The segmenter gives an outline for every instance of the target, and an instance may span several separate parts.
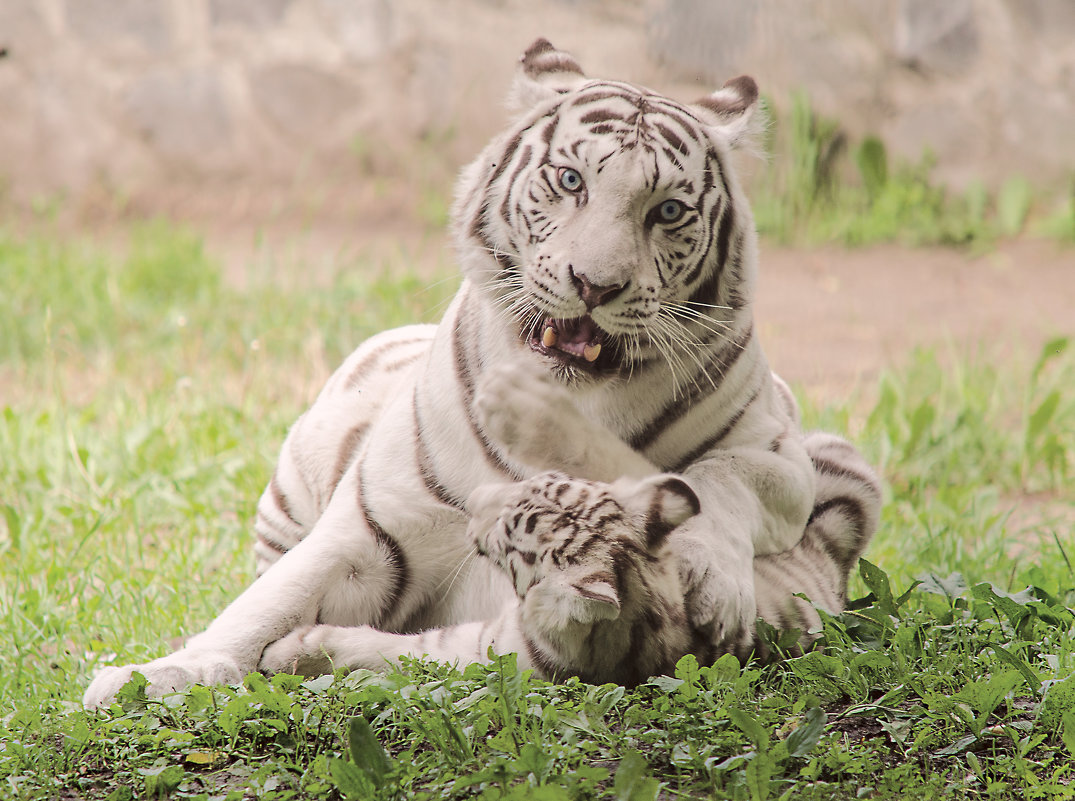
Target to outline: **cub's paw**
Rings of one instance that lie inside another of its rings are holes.
[[[508,364],[489,370],[479,385],[475,401],[481,427],[492,440],[503,447],[514,458],[539,469],[563,468],[564,463],[577,448],[579,436],[586,437],[587,425],[566,389],[545,371],[532,365]]]
[[[100,708],[108,705],[136,671],[147,678],[146,693],[151,697],[158,697],[183,690],[195,684],[208,685],[239,684],[246,672],[231,656],[219,652],[201,651],[191,651],[185,649],[147,663],[104,668],[96,674],[83,696],[83,706],[88,709]]]
[[[286,673],[307,676],[317,676],[332,672],[334,666],[331,658],[325,647],[325,634],[330,627],[319,625],[303,626],[269,645],[262,654],[259,670],[268,673]]]

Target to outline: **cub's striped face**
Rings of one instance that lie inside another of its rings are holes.
[[[564,600],[565,616],[594,615],[595,606],[603,610],[597,617],[616,617],[629,573],[654,560],[672,529],[699,511],[700,503],[691,488],[678,476],[661,475],[641,480],[624,479],[612,485],[586,481],[551,471],[523,482],[480,486],[466,502],[472,518],[468,531],[477,553],[495,562],[510,576],[518,596],[523,599],[537,584],[556,588],[555,594]]]
[[[625,510],[614,498],[597,484],[550,472],[525,482],[481,488],[467,502],[473,516],[469,531],[479,554],[492,560],[509,574],[519,597],[544,578],[572,569],[584,562],[592,567],[610,563],[609,550],[617,535],[625,533]],[[607,580],[611,574],[604,570],[601,580]]]
[[[481,201],[471,204],[469,220],[461,220],[468,243],[477,246],[482,258],[469,262],[469,273],[507,314],[524,342],[567,376],[614,374],[630,364],[654,357],[682,362],[681,350],[722,335],[748,297],[750,277],[743,268],[723,270],[730,261],[742,261],[746,238],[753,235],[751,218],[728,171],[727,152],[731,139],[720,132],[719,115],[703,107],[689,107],[626,83],[586,80],[562,60],[568,56],[538,42],[524,58],[524,80],[535,75],[567,82],[569,89],[557,88],[511,132],[488,149],[476,166],[479,184],[463,191],[479,193]],[[757,92],[749,78],[725,108],[737,108],[736,119],[752,107]],[[555,58],[546,76],[540,72],[541,61]]]

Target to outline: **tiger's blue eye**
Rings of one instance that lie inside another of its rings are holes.
[[[570,192],[576,193],[582,189],[583,184],[583,180],[579,172],[571,168],[562,167],[557,170],[558,181],[561,187]]]
[[[658,217],[661,222],[666,223],[673,223],[679,220],[683,216],[686,211],[686,207],[681,201],[670,199],[663,202],[658,208]]]

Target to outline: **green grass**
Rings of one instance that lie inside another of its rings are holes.
[[[421,663],[386,677],[362,672],[309,681],[251,676],[242,687],[204,689],[156,702],[134,682],[108,713],[85,714],[77,702],[95,666],[160,656],[167,640],[197,631],[251,578],[251,518],[285,432],[334,364],[361,339],[385,327],[434,317],[454,285],[450,279],[428,291],[400,265],[385,272],[350,263],[324,288],[285,286],[269,273],[242,291],[233,288],[193,234],[158,225],[136,229],[122,256],[87,243],[0,234],[0,798],[467,798],[865,798],[1075,798],[1075,543],[1075,392],[1075,348],[1062,339],[1002,364],[958,354],[921,353],[881,381],[871,410],[852,405],[807,408],[808,424],[850,432],[885,473],[887,497],[882,527],[852,585],[853,609],[826,624],[824,650],[773,665],[681,662],[675,674],[634,689],[545,683],[517,670],[511,658],[462,671]]]
[[[806,95],[794,95],[790,109],[784,114],[774,114],[765,149],[774,156],[772,164],[761,172],[753,192],[755,216],[760,232],[781,242],[813,244],[832,241],[851,246],[894,241],[909,245],[959,245],[981,247],[1026,233],[1069,241],[1075,240],[1075,175],[1069,181],[1068,196],[1057,202],[1036,191],[1024,177],[1012,176],[993,191],[978,181],[959,191],[952,191],[932,179],[934,159],[928,152],[915,164],[890,158],[883,142],[872,135],[853,143],[838,122],[815,113]]]

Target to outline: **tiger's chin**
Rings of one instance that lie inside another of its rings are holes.
[[[621,365],[617,347],[610,334],[599,327],[589,315],[570,319],[546,318],[538,325],[522,333],[531,349],[553,363],[553,373],[566,380],[593,379],[610,377],[618,373]]]

